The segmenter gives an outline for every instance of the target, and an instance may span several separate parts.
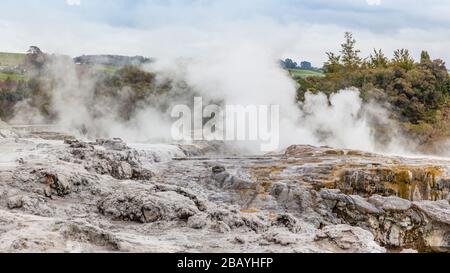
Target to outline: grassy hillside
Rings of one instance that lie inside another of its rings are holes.
[[[309,70],[297,69],[290,69],[289,71],[292,77],[296,79],[302,78],[313,77],[313,76],[318,77],[323,77],[324,75],[325,74]]]
[[[104,72],[109,75],[113,75],[115,73],[120,70],[120,67],[109,65],[100,65],[100,70]]]
[[[26,54],[14,53],[10,53],[0,52],[0,68],[5,67],[13,67],[22,65],[26,56]],[[23,75],[11,73],[4,73],[0,72],[0,81],[4,81],[8,79],[15,81],[26,80],[26,77]]]
[[[0,81],[4,81],[8,79],[13,80],[11,81],[16,81],[27,80],[27,77],[24,75],[13,74],[5,73],[1,73],[0,71]]]
[[[6,53],[0,52],[0,67],[3,66],[15,66],[23,64],[26,54],[14,53]]]

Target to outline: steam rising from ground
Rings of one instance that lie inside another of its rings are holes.
[[[402,154],[411,153],[412,149],[406,149],[407,145],[413,145],[411,141],[402,136],[393,121],[389,119],[389,114],[387,110],[373,102],[364,104],[357,89],[346,89],[333,94],[328,98],[324,93],[312,94],[308,92],[305,96],[305,101],[301,104],[300,121],[300,125],[297,131],[303,142],[315,145],[322,145],[376,152],[382,152]]]
[[[282,70],[276,62],[276,58],[261,45],[254,45],[237,43],[225,48],[215,47],[213,57],[207,56],[190,63],[185,72],[185,78],[189,84],[205,98],[214,100],[223,99],[226,104],[255,105],[280,105],[280,149],[293,144],[305,144],[364,150],[374,152],[407,153],[406,145],[407,141],[398,131],[394,122],[390,120],[388,111],[380,106],[373,102],[364,104],[357,89],[342,90],[328,98],[324,93],[312,94],[306,94],[305,101],[299,104],[295,100],[297,87],[286,71]],[[243,143],[246,147],[250,146],[257,149],[259,143]],[[380,135],[380,129],[386,130]],[[242,61],[250,58],[251,62]]]
[[[295,100],[297,87],[286,71],[280,68],[277,62],[277,54],[270,50],[263,44],[242,41],[229,44],[217,44],[199,54],[188,59],[167,61],[163,60],[146,68],[150,71],[156,72],[162,80],[168,78],[187,83],[196,94],[202,96],[205,101],[220,101],[225,104],[252,105],[280,105],[280,149],[295,144],[327,145],[332,147],[356,149],[375,152],[405,153],[405,140],[398,133],[387,111],[374,103],[364,104],[355,89],[343,90],[327,98],[324,93],[306,94],[304,102],[298,104]],[[49,65],[48,71],[57,79],[56,88],[47,91],[51,98],[51,108],[57,118],[57,124],[68,130],[90,138],[120,137],[130,142],[165,140],[172,141],[170,131],[173,121],[168,112],[161,112],[155,105],[165,103],[171,105],[179,103],[192,104],[193,94],[188,94],[183,99],[179,92],[191,92],[187,90],[172,90],[162,97],[153,97],[151,101],[144,101],[129,120],[124,121],[119,103],[127,100],[127,93],[124,89],[119,98],[98,100],[94,95],[95,83],[99,80],[94,74],[81,77],[72,61],[65,58],[58,58]],[[30,122],[29,109],[24,111],[22,103],[17,112],[16,121]],[[245,143],[246,148],[252,148],[256,153],[260,143]],[[380,128],[386,129],[383,134],[378,133]],[[36,122],[36,114],[33,118]]]

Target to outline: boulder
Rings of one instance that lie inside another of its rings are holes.
[[[129,148],[121,139],[113,139],[111,140],[98,140],[94,143],[88,143],[76,140],[66,140],[65,143],[69,145],[71,156],[65,158],[66,161],[73,162],[80,162],[84,165],[85,169],[102,175],[109,175],[120,180],[127,180],[131,179],[136,180],[149,180],[154,174],[150,171],[142,167],[142,163],[140,160],[140,156],[137,150]]]
[[[405,211],[411,208],[412,203],[408,200],[397,197],[396,196],[384,197],[377,195],[372,195],[368,200],[369,202],[378,208],[383,210],[386,211],[399,211],[397,212]]]
[[[449,226],[448,227],[450,232],[450,206],[449,202],[445,200],[440,200],[442,201],[422,201],[414,202],[413,205],[416,209],[417,208],[428,216],[431,220],[442,223]]]
[[[332,225],[325,227],[317,233],[315,241],[330,245],[334,248],[336,252],[346,252],[369,253],[385,253],[386,249],[378,245],[374,240],[374,236],[370,232],[358,227],[354,227],[347,225]]]
[[[179,220],[188,221],[190,217],[196,215],[199,211],[195,203],[190,199],[173,191],[162,192],[158,192],[142,189],[124,189],[114,193],[101,200],[98,204],[98,209],[102,214],[115,220],[132,221],[144,223],[151,223],[161,221],[172,221]],[[202,225],[192,224],[197,227]]]
[[[303,156],[306,154],[311,154],[319,150],[317,148],[313,146],[305,145],[293,145],[289,147],[288,147],[285,153],[285,156],[290,157],[298,157]]]

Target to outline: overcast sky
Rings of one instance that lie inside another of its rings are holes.
[[[450,1],[446,0],[180,0],[47,0],[40,1],[30,0],[2,0],[0,5],[2,14],[0,18],[0,51],[26,51],[29,45],[37,45],[45,51],[72,55],[98,53],[141,55],[159,58],[192,55],[212,45],[245,41],[253,43],[264,44],[281,57],[291,56],[298,60],[310,60],[318,67],[325,60],[325,51],[337,51],[345,31],[353,31],[365,56],[374,48],[382,48],[390,55],[395,48],[409,48],[416,57],[422,49],[428,49],[432,57],[450,61]]]

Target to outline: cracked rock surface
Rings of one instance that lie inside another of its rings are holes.
[[[124,143],[121,139],[82,141],[53,132],[24,134],[3,125],[0,132],[0,252],[308,252],[368,252],[372,253],[395,252],[448,252],[450,243],[450,160],[385,156],[356,151],[298,145],[290,147],[282,154],[262,156],[245,156],[215,143],[161,145]]]

